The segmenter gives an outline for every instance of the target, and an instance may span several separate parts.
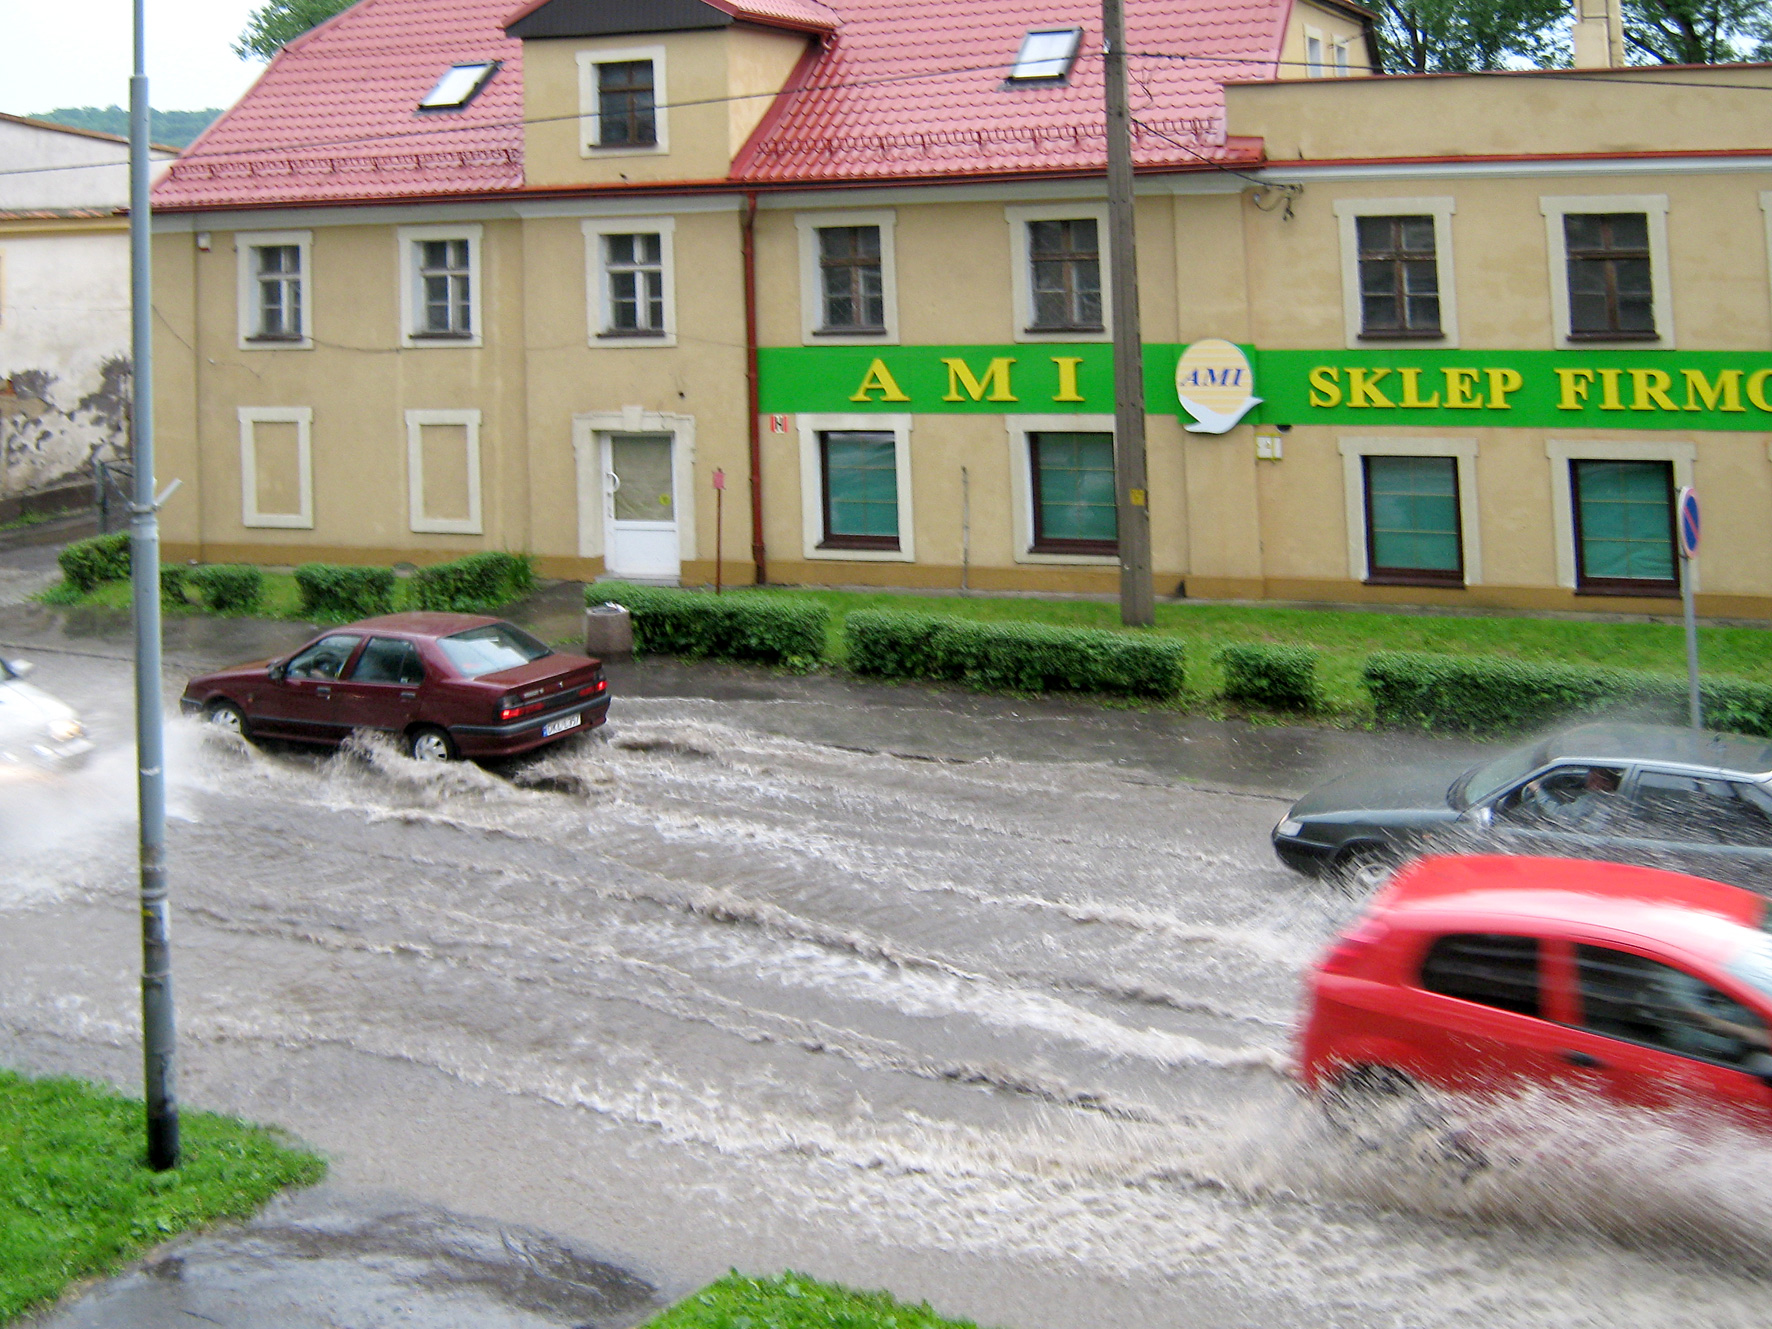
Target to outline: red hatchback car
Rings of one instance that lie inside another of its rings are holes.
[[[1763,898],[1736,887],[1661,870],[1584,860],[1463,856],[1426,858],[1403,870],[1317,965],[1300,1056],[1301,1078],[1314,1091],[1361,1088],[1390,1092],[1413,1084],[1466,1093],[1495,1094],[1528,1085],[1593,1094],[1640,1107],[1702,1106],[1765,1129],[1772,1128],[1772,945]]]
[[[554,651],[514,625],[486,616],[427,612],[380,616],[327,631],[285,659],[252,663],[191,679],[180,702],[183,710],[251,738],[274,738],[333,745],[358,728],[397,734],[411,757],[425,761],[507,756],[525,752],[605,722],[610,697],[599,660]]]

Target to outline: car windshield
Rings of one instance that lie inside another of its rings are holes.
[[[1480,802],[1528,775],[1545,760],[1544,745],[1540,744],[1510,751],[1474,768],[1458,778],[1448,792],[1448,801],[1453,807],[1461,810]]]
[[[468,630],[440,639],[439,645],[452,666],[464,677],[472,678],[513,668],[551,654],[551,650],[533,637],[510,624],[502,622]]]
[[[1772,997],[1772,936],[1759,938],[1726,967],[1729,973],[1768,997]]]

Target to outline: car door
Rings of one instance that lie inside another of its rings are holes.
[[[336,743],[349,731],[341,719],[333,695],[334,685],[349,665],[363,639],[356,634],[338,633],[325,636],[301,649],[269,677],[264,688],[256,694],[250,721],[259,733],[310,742]]]
[[[1579,1025],[1566,1030],[1565,1059],[1590,1072],[1605,1094],[1621,1104],[1650,1108],[1691,1107],[1717,1111],[1762,1127],[1772,1125],[1772,1089],[1761,1076],[1772,1063],[1772,1034],[1766,1012],[1745,992],[1733,993],[1695,972],[1617,943],[1577,942],[1574,946]]]
[[[1497,1091],[1522,1082],[1549,1083],[1561,1078],[1557,1028],[1548,1018],[1543,994],[1542,941],[1538,937],[1508,933],[1454,932],[1426,938],[1407,1012],[1394,1012],[1395,1037],[1413,1047],[1422,1058],[1415,1069],[1434,1084],[1467,1092]]]
[[[398,733],[403,731],[417,715],[425,673],[417,645],[408,639],[386,636],[369,637],[346,677],[331,687],[338,720],[347,731],[362,728]]]
[[[1589,858],[1609,857],[1615,823],[1624,805],[1619,792],[1627,772],[1624,766],[1570,763],[1553,766],[1511,789],[1493,803],[1488,835],[1503,853]]]
[[[1756,785],[1646,766],[1639,770],[1629,785],[1623,814],[1614,821],[1615,834],[1631,859],[1747,886],[1772,884],[1772,798]]]

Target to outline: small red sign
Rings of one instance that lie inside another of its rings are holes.
[[[713,486],[715,490],[720,491],[725,488],[725,477],[723,469],[715,469],[712,476]]]
[[[783,414],[775,414],[770,416],[770,429],[772,433],[783,434],[787,433],[787,416]]]

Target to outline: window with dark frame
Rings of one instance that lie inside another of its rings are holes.
[[[1032,331],[1101,331],[1104,327],[1098,227],[1094,218],[1031,221],[1027,223],[1033,314]]]
[[[819,548],[893,550],[900,549],[898,497],[897,444],[894,433],[883,431],[828,431],[819,433],[823,519],[823,536]]]
[[[418,328],[413,335],[432,338],[471,338],[473,329],[470,243],[466,238],[417,241],[421,305]]]
[[[1572,460],[1570,477],[1577,562],[1577,588],[1579,593],[1666,596],[1677,595],[1672,463],[1665,461]]]
[[[1035,432],[1028,435],[1029,478],[1033,512],[1032,553],[1114,555],[1118,553],[1113,437],[1111,433]]]
[[[852,334],[886,332],[880,227],[871,225],[818,228],[823,320],[822,332]]]
[[[1365,456],[1363,464],[1369,582],[1380,584],[1464,585],[1463,547],[1456,457]]]
[[[1442,338],[1435,228],[1433,216],[1364,216],[1356,218],[1361,306],[1361,338],[1374,340]]]
[[[1568,285],[1570,340],[1656,340],[1648,219],[1645,213],[1583,214],[1570,213],[1563,216]]]
[[[1436,938],[1423,961],[1420,972],[1420,986],[1428,991],[1531,1017],[1541,1016],[1538,940],[1533,937],[1504,934],[1450,934]]]
[[[258,292],[256,329],[250,339],[269,341],[297,341],[303,338],[301,247],[297,245],[267,245],[254,248]]]
[[[662,236],[655,233],[611,234],[604,237],[605,272],[608,292],[608,325],[601,336],[657,337],[665,335],[664,281]]]
[[[602,63],[597,66],[598,88],[598,135],[599,147],[655,146],[657,138],[653,64],[650,60]]]

